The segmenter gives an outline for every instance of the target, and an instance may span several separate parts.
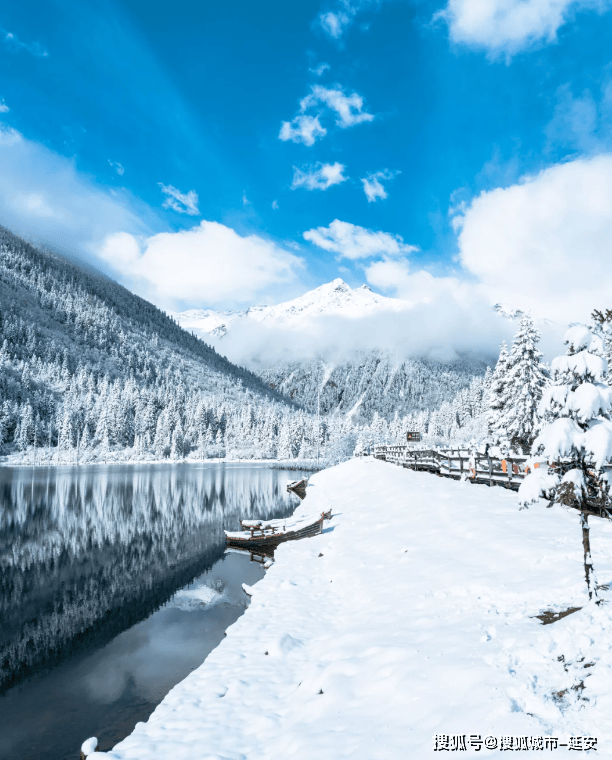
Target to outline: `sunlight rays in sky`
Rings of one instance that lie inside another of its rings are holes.
[[[228,233],[298,257],[303,264],[276,278],[271,268],[247,298],[283,298],[338,276],[338,262],[332,250],[316,244],[314,232],[342,224],[405,242],[403,271],[482,284],[477,298],[525,300],[530,289],[509,290],[485,272],[493,250],[498,268],[521,266],[527,250],[533,272],[538,271],[537,237],[549,240],[557,233],[526,214],[492,230],[481,209],[507,219],[510,200],[547,183],[550,225],[561,207],[574,233],[555,236],[556,255],[570,262],[573,246],[586,245],[596,267],[602,256],[598,239],[608,222],[585,210],[555,183],[571,172],[608,193],[607,136],[612,118],[609,58],[605,40],[612,28],[609,3],[496,0],[485,7],[471,0],[440,2],[303,2],[289,9],[273,0],[256,9],[242,0],[219,7],[188,2],[162,17],[137,0],[110,3],[102,7],[58,1],[53,7],[29,0],[7,12],[0,33],[0,117],[5,121],[0,140],[0,222],[39,241],[73,251],[108,269],[128,285],[133,284],[133,260],[102,254],[116,235],[131,235],[143,251],[155,234],[178,235],[201,223],[222,225]],[[385,255],[375,252],[368,258],[347,255],[341,274],[357,286],[372,272],[388,295],[399,294],[399,280],[384,277]],[[193,290],[193,272],[207,260],[204,250],[183,274],[185,288],[176,281],[176,299],[198,307],[212,302],[210,290]],[[242,278],[228,269],[228,281],[219,292],[230,303],[247,300]],[[588,294],[576,292],[574,310],[584,311]]]

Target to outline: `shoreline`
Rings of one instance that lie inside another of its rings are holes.
[[[35,462],[19,461],[15,462],[11,461],[0,460],[0,467],[57,468],[63,467],[72,468],[92,466],[125,465],[157,465],[161,464],[170,465],[198,464],[203,465],[230,464],[242,464],[246,465],[261,464],[273,469],[301,470],[313,472],[318,471],[316,465],[313,466],[309,460],[302,461],[298,460],[252,459],[217,458],[211,459],[187,458],[180,460],[158,459],[135,459],[131,458],[124,460],[68,462],[39,461]],[[319,469],[324,469],[327,465],[321,461]]]
[[[612,746],[609,684],[612,677],[612,605],[597,607],[586,602],[578,519],[557,506],[547,509],[543,502],[521,512],[513,492],[441,479],[367,458],[349,461],[314,475],[307,495],[294,514],[313,514],[332,507],[332,521],[320,536],[279,545],[275,563],[250,591],[251,606],[199,668],[171,690],[149,719],[109,752],[90,754],[90,760],[285,760],[336,760],[345,757],[392,760],[402,757],[435,758],[434,736],[493,736],[501,749],[506,737],[597,737],[601,754]],[[601,583],[612,581],[612,526],[599,520],[592,528],[595,566]],[[543,610],[583,608],[547,627],[534,617]],[[469,747],[465,756],[479,757],[483,753]],[[574,755],[559,747],[557,755]]]

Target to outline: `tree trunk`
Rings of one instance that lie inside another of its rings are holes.
[[[590,547],[590,531],[588,523],[588,513],[582,511],[581,516],[582,538],[584,554],[584,566],[587,589],[589,600],[593,599],[594,596],[597,600],[597,590],[593,570]],[[590,587],[592,583],[593,588]]]

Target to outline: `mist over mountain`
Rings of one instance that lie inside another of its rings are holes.
[[[516,328],[514,315],[491,310],[476,326],[441,315],[439,325],[426,320],[410,302],[378,295],[366,286],[354,289],[339,279],[275,307],[254,307],[237,313],[196,310],[170,316],[97,271],[31,245],[6,230],[0,230],[0,452],[15,461],[45,458],[53,462],[201,457],[308,459],[320,452],[332,462],[351,454],[358,442],[402,437],[404,429],[433,430],[435,435],[462,427],[481,410],[486,393],[485,370],[497,360],[496,342],[500,335],[510,337]],[[221,356],[241,357],[249,370]]]
[[[366,285],[354,289],[339,278],[295,299],[273,306],[258,306],[242,311],[219,312],[195,309],[173,315],[182,326],[214,343],[218,349],[244,361],[272,387],[311,410],[347,416],[356,422],[370,423],[375,413],[390,421],[396,413],[403,415],[438,407],[468,385],[474,376],[483,376],[487,365],[496,361],[496,338],[512,331],[508,320],[491,313],[484,331],[493,349],[468,330],[463,332],[448,324],[446,333],[437,325],[422,321],[418,307],[405,300],[378,295]]]
[[[231,358],[259,371],[280,362],[292,362],[319,358],[325,361],[341,361],[353,358],[356,353],[374,351],[387,353],[399,361],[409,358],[425,359],[444,362],[488,362],[497,355],[500,341],[511,337],[512,327],[506,315],[490,309],[467,311],[449,304],[442,313],[423,303],[417,304],[398,298],[391,298],[375,292],[366,285],[354,289],[338,278],[289,301],[273,306],[256,306],[240,311],[220,312],[208,309],[193,309],[172,315],[180,325],[202,337]]]

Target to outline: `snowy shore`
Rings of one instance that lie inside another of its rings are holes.
[[[411,472],[373,459],[355,459],[311,477],[307,498],[295,513],[309,514],[333,508],[333,519],[321,536],[280,546],[264,579],[251,589],[251,606],[205,663],[171,691],[150,718],[110,752],[90,754],[90,760],[286,760],[436,758],[433,741],[466,744],[462,757],[506,757],[505,748],[570,743],[570,737],[597,737],[597,757],[612,757],[612,604],[586,605],[579,515],[541,503],[519,512],[516,493]],[[591,542],[599,584],[612,583],[612,524],[593,519]],[[546,610],[560,611],[570,607],[584,608],[546,627],[535,616]],[[497,749],[476,749],[477,736],[497,743]],[[557,747],[553,756],[577,755],[567,747]],[[521,756],[541,756],[551,750],[525,750]]]
[[[206,458],[186,457],[179,460],[134,457],[127,454],[122,458],[123,452],[114,458],[107,458],[101,457],[76,461],[76,458],[62,460],[56,456],[49,458],[38,457],[30,451],[27,455],[15,454],[8,455],[0,460],[0,467],[69,467],[95,465],[135,465],[144,464],[148,465],[163,464],[167,465],[194,464],[204,465],[223,464],[241,464],[245,465],[260,464],[275,469],[281,469],[305,471],[314,471],[326,465],[322,462],[319,466],[315,460],[300,460],[256,459],[258,458],[246,459],[227,457]]]

